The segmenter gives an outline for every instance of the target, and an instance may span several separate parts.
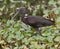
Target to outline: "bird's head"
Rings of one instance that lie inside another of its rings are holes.
[[[27,9],[24,7],[20,7],[22,8],[18,8],[16,13],[14,15],[12,19],[14,19],[20,12],[21,15],[25,15],[27,13]]]
[[[17,10],[22,14],[26,14],[27,13],[27,9],[25,7],[21,7],[21,8]]]

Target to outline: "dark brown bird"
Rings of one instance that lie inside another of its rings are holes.
[[[14,17],[18,15],[18,13],[21,13],[21,21],[28,25],[29,25],[36,29],[36,33],[39,33],[39,27],[43,27],[50,26],[55,24],[55,21],[53,21],[49,19],[47,19],[41,16],[28,16],[26,17],[25,15],[27,12],[26,8],[22,7],[23,8],[20,8],[14,16]]]

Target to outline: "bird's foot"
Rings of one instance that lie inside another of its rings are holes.
[[[33,34],[38,35],[40,34],[40,32],[36,32]]]

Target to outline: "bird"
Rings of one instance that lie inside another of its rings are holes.
[[[19,9],[15,14],[14,17],[16,17],[20,12],[21,16],[21,21],[27,25],[28,25],[34,28],[35,29],[37,34],[39,34],[39,28],[42,27],[50,26],[55,24],[55,21],[48,19],[45,18],[41,16],[31,16],[33,15],[29,16],[25,16],[27,13],[27,9],[24,7],[22,7],[20,8]]]

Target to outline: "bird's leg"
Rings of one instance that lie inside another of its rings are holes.
[[[39,28],[35,28],[36,33],[34,34],[39,34],[40,32]]]

